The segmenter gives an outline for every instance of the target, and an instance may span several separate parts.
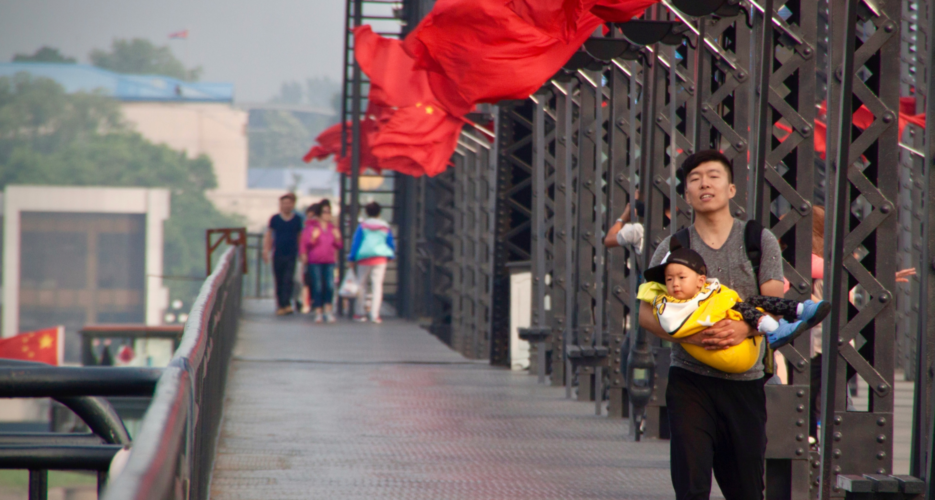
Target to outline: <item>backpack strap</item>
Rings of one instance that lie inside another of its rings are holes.
[[[691,242],[689,228],[683,228],[677,232],[670,238],[669,243],[669,252],[675,251],[680,248],[691,248]]]
[[[761,243],[763,227],[757,220],[750,220],[746,222],[744,234],[744,242],[748,259],[750,260],[754,273],[755,278],[759,281],[759,275],[762,253],[762,245]]]

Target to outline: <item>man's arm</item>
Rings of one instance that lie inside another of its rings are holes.
[[[623,213],[617,221],[612,225],[604,239],[604,246],[607,248],[612,248],[620,246],[617,240],[617,234],[630,219],[630,204],[628,203]]]
[[[657,319],[653,313],[652,305],[644,301],[640,301],[639,320],[640,326],[659,338],[666,341],[674,343],[684,343],[696,345],[701,345],[702,339],[700,335],[696,334],[686,337],[676,338],[666,333],[660,325]]]
[[[263,241],[263,246],[262,257],[264,261],[268,263],[270,261],[272,249],[272,233],[271,229],[267,228],[264,234]]]
[[[782,298],[784,295],[783,291],[784,287],[784,282],[775,280],[770,280],[763,283],[760,287],[760,295],[767,296]]]

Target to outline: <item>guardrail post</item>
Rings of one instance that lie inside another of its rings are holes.
[[[46,500],[48,496],[48,470],[37,470],[29,469],[29,485],[28,490],[29,500]]]

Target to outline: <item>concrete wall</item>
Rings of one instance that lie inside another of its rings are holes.
[[[168,307],[168,290],[164,285],[161,277],[163,273],[163,224],[169,215],[170,193],[165,189],[35,186],[12,186],[8,185],[2,197],[3,232],[2,337],[9,337],[19,333],[19,300],[21,257],[21,236],[20,221],[22,212],[126,214],[145,214],[145,266],[146,282],[145,289],[145,323],[151,325],[161,324],[162,312]]]
[[[242,192],[246,190],[248,157],[247,123],[248,113],[223,103],[124,102],[122,102],[121,107],[125,116],[134,129],[152,142],[165,144],[174,150],[185,151],[191,159],[205,153],[212,161],[218,182],[218,193]]]
[[[530,367],[530,344],[526,341],[520,339],[518,329],[529,327],[531,322],[531,312],[532,286],[531,271],[511,271],[510,278],[510,344],[511,370],[523,370]]]

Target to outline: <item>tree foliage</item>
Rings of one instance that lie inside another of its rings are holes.
[[[148,40],[137,38],[131,40],[121,39],[114,40],[110,51],[96,49],[91,52],[90,57],[92,64],[98,67],[119,73],[132,74],[152,74],[173,77],[181,80],[192,81],[197,81],[203,71],[201,67],[186,69],[181,61],[176,58],[167,46],[158,47]]]
[[[37,62],[73,64],[77,62],[75,58],[65,56],[56,48],[45,46],[43,46],[33,54],[15,54],[13,58],[13,62]]]
[[[303,165],[301,159],[320,133],[338,121],[341,94],[339,85],[327,77],[307,79],[304,87],[297,81],[282,83],[279,94],[269,101],[273,103],[295,105],[295,110],[254,110],[250,112],[249,145],[249,164],[251,168],[277,168]],[[333,110],[337,106],[332,117],[321,110]],[[320,108],[317,110],[308,110],[303,107]]]
[[[287,111],[266,110],[252,112],[250,117],[249,152],[249,165],[254,168],[284,167],[302,165],[302,157],[309,148],[315,137],[293,113]]]
[[[164,274],[172,276],[204,276],[204,231],[209,228],[238,226],[240,221],[218,211],[204,195],[205,190],[217,187],[211,162],[205,155],[191,160],[184,153],[150,142],[124,125],[117,103],[102,96],[82,93],[66,94],[61,86],[51,80],[19,74],[12,78],[0,77],[0,189],[9,184],[162,187],[171,190],[171,215],[164,228]],[[191,304],[200,285],[197,281],[168,280],[171,296]]]

